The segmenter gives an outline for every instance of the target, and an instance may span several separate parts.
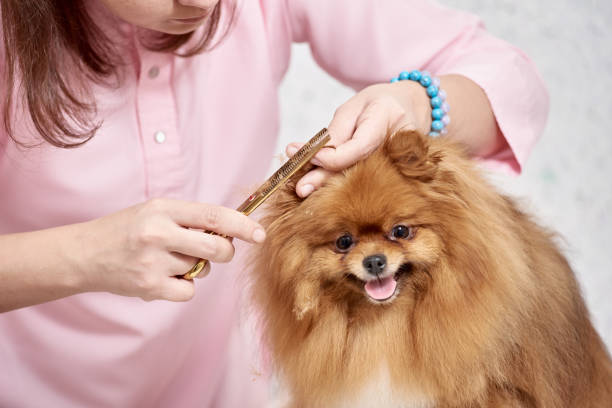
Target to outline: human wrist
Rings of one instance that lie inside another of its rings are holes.
[[[433,76],[427,71],[411,70],[413,71],[402,71],[395,77],[391,78],[390,83],[395,85],[407,82],[410,83],[418,84],[423,88],[425,95],[429,98],[428,103],[430,115],[429,120],[430,125],[429,130],[422,133],[434,138],[447,133],[450,122],[450,118],[449,113],[450,107],[446,100],[446,92],[440,87],[441,83],[440,78]],[[425,106],[422,99],[418,106],[422,107]],[[418,130],[423,131],[423,129]]]
[[[92,261],[91,251],[92,245],[90,238],[92,235],[92,222],[85,222],[62,227],[63,231],[63,239],[59,240],[56,247],[56,257],[62,264],[60,281],[67,291],[68,290],[78,293],[96,290],[92,273],[96,268]]]
[[[393,84],[393,85],[401,90],[412,109],[416,129],[420,134],[427,135],[431,126],[431,113],[430,100],[426,93],[426,90],[419,84],[413,81],[403,81]]]

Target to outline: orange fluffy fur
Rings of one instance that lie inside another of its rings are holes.
[[[492,189],[458,147],[446,139],[429,139],[410,132],[396,134],[368,158],[328,180],[326,184],[303,201],[294,192],[296,177],[278,192],[263,221],[267,229],[267,241],[257,248],[252,269],[253,296],[263,315],[264,341],[270,352],[273,365],[291,394],[291,407],[341,407],[344,401],[356,401],[351,406],[381,406],[386,403],[359,401],[360,392],[384,373],[388,387],[375,390],[379,401],[387,401],[384,394],[393,392],[393,406],[456,407],[610,407],[612,403],[612,368],[609,355],[591,323],[572,270],[556,246],[552,234],[536,224],[508,198]],[[376,253],[386,253],[390,266],[404,265],[404,272],[398,277],[396,293],[389,301],[377,302],[368,298],[354,272],[361,268],[363,257]],[[389,231],[397,224],[409,226],[414,235],[403,239],[389,239]],[[346,253],[335,248],[336,238],[350,232],[356,242]]]

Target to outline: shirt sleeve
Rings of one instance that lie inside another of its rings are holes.
[[[293,42],[308,42],[316,62],[331,75],[343,83],[357,90],[374,83],[386,82],[401,71],[416,69],[427,70],[436,75],[459,74],[471,79],[483,89],[489,100],[498,124],[507,143],[505,148],[494,156],[482,158],[493,165],[518,173],[523,166],[533,146],[543,131],[548,113],[548,93],[532,61],[519,49],[489,34],[478,16],[445,7],[431,1],[403,0],[283,0],[290,34]]]

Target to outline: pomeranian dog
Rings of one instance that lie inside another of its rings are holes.
[[[299,174],[276,195],[262,222],[267,228],[267,240],[257,248],[251,273],[254,299],[262,314],[264,339],[275,371],[289,392],[292,407],[466,407],[604,408],[612,406],[612,364],[604,344],[592,325],[573,272],[555,244],[552,233],[539,226],[509,198],[493,190],[458,146],[443,138],[429,139],[413,132],[400,132],[389,138],[373,155],[329,179],[325,185],[303,200],[294,191]]]

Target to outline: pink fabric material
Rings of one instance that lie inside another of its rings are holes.
[[[356,89],[387,80],[404,69],[427,69],[436,74],[461,73],[483,86],[510,147],[492,159],[499,166],[518,171],[545,124],[548,105],[547,94],[530,60],[515,48],[487,34],[476,17],[425,1],[388,0],[383,2],[361,0],[245,0],[229,37],[214,51],[187,59],[149,52],[127,40],[126,54],[134,57],[120,89],[95,88],[102,128],[92,140],[78,149],[59,149],[47,145],[25,150],[17,148],[0,129],[0,233],[27,231],[93,219],[156,196],[201,201],[235,207],[252,186],[263,180],[273,153],[279,122],[277,90],[289,63],[291,42],[309,42],[316,61],[333,76]],[[266,385],[251,357],[249,339],[238,330],[240,297],[243,281],[239,259],[226,266],[216,265],[213,274],[197,283],[197,296],[188,303],[150,302],[99,293],[84,294],[0,315],[0,407],[155,407],[263,407]],[[34,137],[23,115],[17,117],[19,135]],[[157,143],[154,138],[157,131],[165,132],[165,143]],[[155,78],[148,74],[153,66],[160,70]]]

